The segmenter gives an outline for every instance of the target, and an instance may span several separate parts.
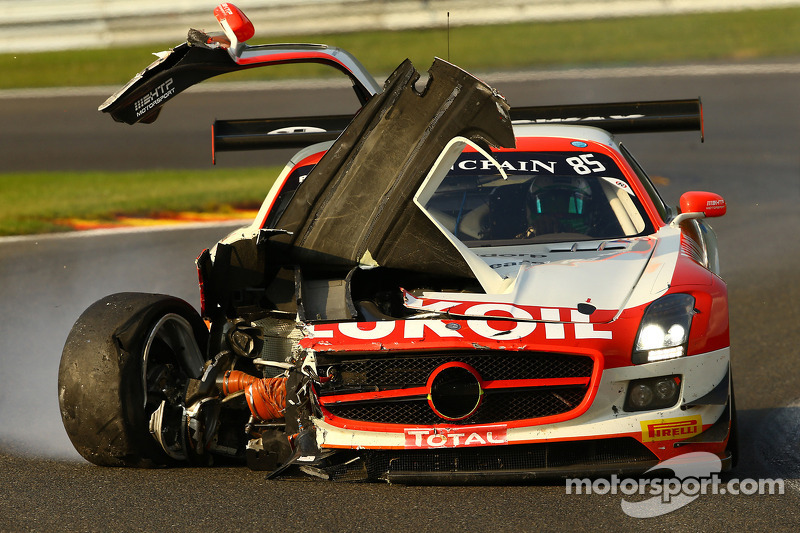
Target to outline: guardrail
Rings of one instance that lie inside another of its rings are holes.
[[[795,6],[800,5],[799,0],[491,0],[295,0],[233,0],[248,15],[256,27],[256,43],[291,33],[331,33],[369,29],[378,30],[393,30],[413,28],[444,27],[449,23],[454,26],[477,24],[653,15]],[[25,0],[0,0],[0,49],[6,52],[18,52],[120,46],[148,43],[178,43],[190,27],[217,31],[217,26],[211,11],[221,0]]]

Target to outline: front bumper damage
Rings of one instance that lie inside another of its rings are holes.
[[[371,431],[353,429],[354,423],[313,418],[319,449],[357,450],[356,456],[377,463],[364,470],[368,474],[393,482],[502,482],[590,475],[597,476],[641,473],[669,458],[692,451],[723,453],[731,424],[731,412],[729,404],[729,349],[642,366],[607,369],[602,374],[591,408],[575,418],[555,424],[503,423],[477,426],[440,424],[429,426],[397,427],[393,430]],[[673,373],[684,377],[679,402],[670,409],[632,413],[623,411],[627,386],[632,380]],[[729,458],[723,457],[723,470],[731,467]]]
[[[428,425],[384,425],[379,429],[364,429],[364,423],[330,416],[320,404],[318,390],[325,387],[326,379],[317,374],[317,355],[308,349],[301,365],[290,371],[287,385],[286,426],[279,429],[273,422],[256,423],[251,430],[259,436],[249,442],[247,457],[250,468],[268,471],[271,478],[297,470],[322,479],[348,481],[384,481],[394,483],[501,483],[585,476],[600,476],[640,474],[666,460],[688,452],[703,451],[720,455],[724,471],[732,466],[725,450],[731,427],[729,349],[640,366],[614,368],[603,371],[590,407],[577,417],[554,424],[541,424],[538,420],[496,422],[485,424],[456,424],[444,422]],[[683,384],[676,406],[658,411],[628,412],[624,410],[626,390],[631,381],[660,375],[681,375]]]

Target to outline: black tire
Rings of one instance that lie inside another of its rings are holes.
[[[149,433],[150,416],[165,398],[171,403],[181,402],[188,377],[200,378],[208,336],[207,328],[197,312],[187,302],[171,296],[139,293],[118,293],[106,297],[92,304],[75,323],[65,343],[59,369],[59,404],[65,429],[76,450],[88,461],[103,466],[155,467],[175,462]],[[190,343],[193,337],[197,349],[183,350],[170,348],[181,342]],[[187,363],[176,352],[189,352]],[[148,355],[147,369],[143,368],[145,349]]]

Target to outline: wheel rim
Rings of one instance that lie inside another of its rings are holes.
[[[183,420],[185,414],[184,397],[189,378],[199,379],[203,373],[204,357],[195,339],[192,327],[188,320],[177,314],[172,313],[162,316],[149,332],[142,351],[142,369],[143,407],[145,416],[149,421],[151,433],[168,455],[174,459],[181,460],[185,459],[185,440]]]
[[[171,313],[163,316],[152,328],[146,340],[142,355],[143,360],[142,369],[142,382],[144,393],[144,408],[148,402],[148,395],[152,390],[153,380],[165,378],[164,374],[170,362],[179,366],[174,370],[188,377],[196,379],[201,378],[204,361],[204,357],[195,339],[192,327],[188,320],[177,314]],[[158,349],[162,352],[165,347],[170,354],[157,353]],[[164,359],[173,359],[165,362]]]

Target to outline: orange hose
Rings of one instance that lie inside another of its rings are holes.
[[[257,377],[249,375],[240,371],[227,371],[224,375],[222,381],[222,391],[225,396],[244,390],[249,385],[258,379]]]
[[[239,371],[227,371],[222,380],[222,393],[227,395],[244,390],[248,407],[255,418],[264,421],[282,418],[286,405],[286,377],[264,378],[258,378]]]

